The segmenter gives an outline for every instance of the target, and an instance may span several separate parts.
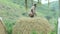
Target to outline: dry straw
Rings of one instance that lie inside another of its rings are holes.
[[[16,24],[15,25],[13,29],[13,33],[11,34],[48,34],[50,32],[51,28],[49,22],[44,18],[39,17],[31,18],[23,17],[25,18],[20,18]]]
[[[1,19],[0,21],[0,34],[7,34],[6,29]]]

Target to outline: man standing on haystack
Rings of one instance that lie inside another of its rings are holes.
[[[30,17],[34,17],[36,14],[36,4],[34,4],[31,8],[31,10],[29,14]]]

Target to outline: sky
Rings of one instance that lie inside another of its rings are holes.
[[[48,3],[48,0],[41,0],[42,5],[43,4]],[[49,0],[50,2],[57,1],[59,0]],[[33,0],[37,2],[39,0]]]

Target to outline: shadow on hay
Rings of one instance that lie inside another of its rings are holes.
[[[11,34],[39,34],[44,33],[42,34],[47,34],[51,31],[51,27],[48,21],[44,18],[38,17],[34,17],[36,18],[20,18],[18,21],[15,25],[13,29],[13,33]]]

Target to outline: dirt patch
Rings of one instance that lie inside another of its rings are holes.
[[[19,20],[15,25],[13,29],[13,34],[39,34],[43,33],[44,34],[48,34],[50,32],[51,28],[50,24],[49,23],[45,18],[36,17],[34,18],[20,18]]]

